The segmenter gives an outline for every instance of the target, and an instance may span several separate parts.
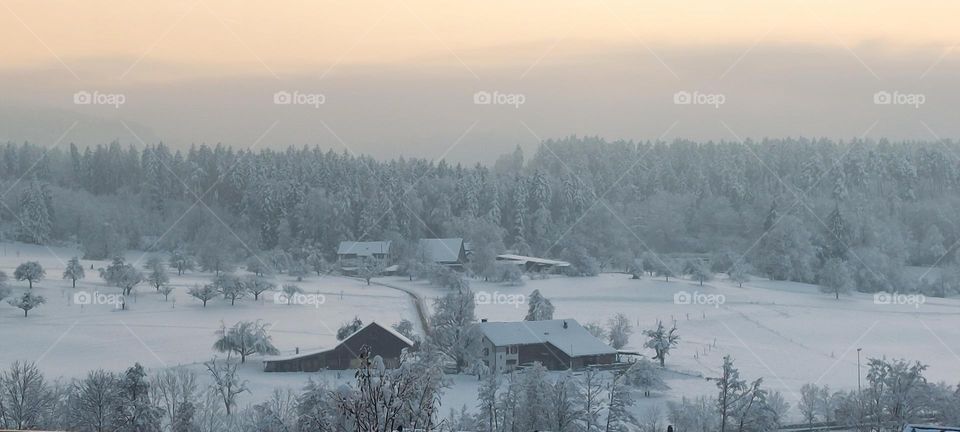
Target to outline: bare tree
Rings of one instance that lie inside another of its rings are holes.
[[[215,357],[209,361],[204,363],[214,382],[213,387],[214,390],[222,402],[227,415],[231,414],[232,410],[236,405],[237,395],[248,390],[246,381],[241,381],[237,375],[237,370],[239,363],[230,361],[229,359],[219,363]]]

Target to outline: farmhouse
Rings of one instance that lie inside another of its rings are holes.
[[[430,261],[442,265],[461,269],[468,260],[469,250],[466,242],[461,238],[436,238],[434,239],[423,239],[419,240],[419,245]]]
[[[338,262],[341,268],[349,270],[354,269],[365,259],[375,259],[383,261],[389,259],[391,242],[389,241],[373,241],[365,242],[343,241],[339,244],[337,252]]]
[[[268,357],[264,361],[264,372],[313,372],[323,369],[341,370],[358,368],[359,364],[358,356],[364,346],[369,348],[372,356],[380,356],[388,368],[397,368],[403,350],[413,348],[414,342],[391,328],[382,326],[375,322],[371,322],[359,330],[347,337],[332,348],[317,351],[297,353],[292,355]]]
[[[542,258],[510,254],[502,254],[495,257],[497,261],[512,263],[522,266],[524,271],[529,272],[549,272],[571,266],[569,262]]]
[[[592,335],[574,319],[557,319],[542,321],[501,322],[482,322],[477,326],[482,336],[482,357],[487,366],[493,371],[506,372],[521,366],[538,362],[551,370],[582,369],[588,366],[614,364],[618,352]]]

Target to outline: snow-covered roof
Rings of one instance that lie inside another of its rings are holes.
[[[282,355],[268,356],[263,356],[263,361],[282,361],[291,360],[314,355],[331,351],[334,349],[332,348],[324,348],[326,349],[307,350],[301,351],[298,353],[294,353]]]
[[[391,243],[390,241],[371,241],[367,242],[341,241],[339,244],[337,254],[339,255],[354,254],[358,256],[371,256],[375,254],[388,254]]]
[[[933,426],[923,425],[906,425],[903,430],[903,432],[960,432],[960,427]]]
[[[595,337],[574,319],[556,319],[541,321],[500,322],[483,322],[477,325],[482,334],[496,346],[535,344],[547,342],[571,357],[607,354],[614,354],[618,352]]]
[[[440,239],[420,239],[419,243],[427,255],[432,261],[437,263],[448,262],[455,262],[459,260],[460,252],[464,242],[462,238],[444,238]]]
[[[531,262],[537,264],[548,265],[558,267],[570,267],[570,262],[534,257],[511,254],[501,254],[496,257],[497,260],[514,261],[521,263]]]
[[[374,325],[385,330],[412,347],[415,343],[409,338],[396,331],[392,327],[381,325],[375,321],[372,321],[337,343],[334,347],[309,351],[303,351],[297,354],[293,354],[274,356],[268,356],[264,357],[263,361],[280,361],[291,360],[328,352],[345,343],[353,337],[367,328]]]
[[[351,334],[343,339],[340,344],[344,343],[356,335],[364,330],[368,327],[375,325],[387,331],[392,334],[399,339],[404,342],[413,347],[414,343],[412,340],[393,329],[391,326],[385,326],[381,325],[375,321],[371,321],[371,322],[365,325],[360,329]]]

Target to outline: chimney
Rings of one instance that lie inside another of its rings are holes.
[[[563,328],[566,329],[568,328],[568,325],[566,321],[564,319],[563,324]]]
[[[295,347],[295,354],[299,354],[299,347]]]
[[[481,321],[481,323],[486,323],[488,321],[487,318],[482,318]]]

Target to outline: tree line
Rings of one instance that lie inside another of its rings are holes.
[[[956,248],[960,229],[949,216],[960,210],[958,145],[948,141],[931,143],[789,139],[737,142],[609,142],[591,136],[544,141],[529,158],[519,148],[490,166],[468,166],[406,158],[384,161],[311,147],[253,151],[203,145],[181,151],[159,144],[138,148],[118,144],[48,149],[32,144],[0,146],[0,178],[10,192],[3,196],[2,236],[33,243],[78,242],[88,258],[110,259],[124,248],[185,251],[215,270],[280,251],[303,261],[313,253],[331,261],[337,244],[343,240],[404,240],[412,244],[418,238],[459,236],[471,240],[480,267],[488,267],[492,256],[505,250],[570,260],[572,274],[587,275],[610,269],[629,270],[646,254],[652,254],[666,273],[679,273],[685,264],[668,259],[676,253],[698,253],[715,257],[715,270],[727,273],[747,269],[772,278],[828,284],[837,290],[886,291],[921,290],[930,295],[948,296],[960,290]],[[904,265],[939,267],[916,281],[904,276]]]

